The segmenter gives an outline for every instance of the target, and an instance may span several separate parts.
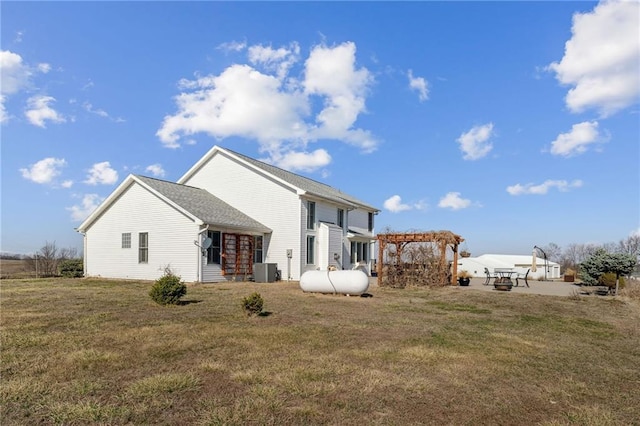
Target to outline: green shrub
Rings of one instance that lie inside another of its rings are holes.
[[[59,274],[63,277],[70,278],[76,278],[84,276],[83,259],[66,259],[68,260],[61,261],[58,266],[58,270]]]
[[[149,293],[150,297],[157,303],[163,305],[174,304],[174,305],[179,303],[179,299],[185,295],[187,291],[186,285],[181,281],[181,277],[175,275],[169,271],[166,271],[164,275],[155,282]]]
[[[598,279],[598,284],[604,286],[611,288],[615,288],[616,284],[616,274],[611,272],[600,275]],[[619,279],[619,289],[623,289],[626,283],[624,277],[621,276]]]
[[[248,316],[257,315],[261,313],[263,309],[264,301],[262,297],[259,293],[254,292],[250,295],[242,299],[242,306],[247,314]]]

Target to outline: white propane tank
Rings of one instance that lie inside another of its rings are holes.
[[[360,295],[366,292],[369,286],[369,278],[366,273],[360,270],[338,270],[334,271],[324,270],[315,270],[304,272],[300,279],[300,287],[305,292],[329,293],[334,294]]]

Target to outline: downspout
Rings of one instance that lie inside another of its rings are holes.
[[[198,246],[198,250],[197,251],[198,255],[197,268],[197,282],[202,283],[203,281],[202,272],[203,274],[202,261],[203,254],[202,253],[202,249]],[[201,244],[202,239],[201,238],[203,233],[208,231],[208,227],[209,226],[205,225],[205,228],[199,231],[197,235],[197,238],[198,244]]]

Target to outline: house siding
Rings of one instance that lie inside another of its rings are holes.
[[[360,209],[355,209],[357,210],[350,211],[348,215],[348,221],[349,229],[351,229],[362,234],[373,237],[373,230],[371,231],[368,230],[368,212],[364,210]],[[375,228],[375,215],[374,217],[374,230]]]
[[[198,234],[198,226],[189,218],[138,184],[133,182],[110,207],[85,231],[85,258],[87,275],[111,278],[138,279],[155,279],[163,275],[165,267],[169,266],[174,273],[181,276],[184,281],[197,281],[197,261],[200,251],[193,243]],[[138,263],[138,235],[142,232],[148,232],[148,263]],[[122,233],[131,233],[131,248],[121,248]]]
[[[222,153],[218,153],[196,171],[186,180],[180,183],[202,188],[258,221],[271,229],[272,233],[265,248],[263,262],[268,263],[277,263],[283,279],[287,279],[289,275],[296,281],[300,277],[300,260],[304,253],[301,238],[302,232],[300,219],[301,213],[301,199],[294,190],[269,177],[251,169]],[[293,250],[293,258],[288,262],[286,254],[288,249]],[[290,263],[291,271],[287,270]]]

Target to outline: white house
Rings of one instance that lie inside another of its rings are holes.
[[[458,258],[458,271],[465,270],[475,277],[485,277],[484,267],[492,273],[495,268],[512,268],[517,272],[524,275],[528,270],[532,269],[533,263],[533,255],[513,255],[486,254],[476,257]],[[536,271],[529,271],[528,279],[548,279],[548,280],[560,278],[560,264],[542,259],[536,258]]]
[[[177,183],[130,174],[101,205],[76,229],[84,235],[85,275],[113,278],[155,279],[162,275],[167,266],[187,282],[215,282],[247,279],[252,275],[254,263],[276,264],[283,279],[298,280],[304,271],[329,268],[350,269],[365,261],[370,270],[374,249],[374,219],[378,209],[327,185],[214,145]],[[202,246],[206,239],[212,244],[205,250]]]

